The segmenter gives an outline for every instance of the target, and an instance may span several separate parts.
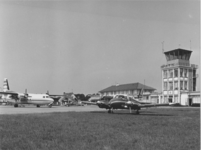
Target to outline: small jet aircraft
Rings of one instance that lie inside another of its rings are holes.
[[[136,110],[136,114],[139,114],[139,110],[142,108],[149,107],[168,106],[170,105],[169,103],[165,104],[146,104],[142,103],[139,101],[135,99],[131,96],[120,95],[116,95],[114,98],[108,101],[102,100],[101,102],[101,100],[96,103],[99,107],[100,108],[104,108],[108,110],[108,113],[113,113],[113,110],[116,109],[129,109],[130,111],[131,114],[132,112],[132,110]]]
[[[27,90],[25,90],[25,93],[20,93],[12,91],[11,92],[9,87],[8,80],[8,79],[5,78],[4,80],[3,87],[3,92],[0,92],[1,95],[2,93],[2,98],[4,102],[8,102],[14,104],[14,107],[18,107],[19,104],[32,104],[38,106],[36,107],[40,107],[42,105],[49,105],[47,106],[52,107],[52,105],[54,101],[53,99],[48,96],[50,95],[44,94],[33,94],[27,93]]]

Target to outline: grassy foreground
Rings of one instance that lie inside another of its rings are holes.
[[[85,150],[143,150],[198,150],[200,147],[200,113],[199,108],[163,108],[165,109],[157,108],[152,108],[150,109],[142,110],[140,115],[134,115],[128,114],[128,111],[115,111],[115,114],[109,114],[105,112],[77,112],[55,113],[34,114],[20,115],[0,115],[0,150],[37,150],[41,149],[48,150]]]

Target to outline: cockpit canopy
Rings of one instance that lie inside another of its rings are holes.
[[[127,96],[123,95],[117,95],[113,98],[125,99],[127,99]]]
[[[117,99],[121,99],[132,100],[134,99],[133,96],[123,95],[117,95],[113,98]]]

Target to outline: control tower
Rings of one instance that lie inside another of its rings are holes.
[[[190,64],[190,58],[192,51],[179,48],[177,49],[172,50],[165,52],[164,52],[167,62],[166,64],[161,66],[162,78],[162,98],[160,103],[166,103],[170,102],[175,103],[181,103],[181,93],[184,92],[189,92],[196,91],[196,79],[197,75],[196,73],[196,69],[198,69],[198,66],[194,64]]]

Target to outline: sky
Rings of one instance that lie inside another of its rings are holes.
[[[8,78],[9,83],[11,90],[22,92],[26,89],[31,93],[44,93],[48,90],[52,94],[61,94],[64,92],[69,92],[89,94],[95,93],[112,85],[119,84],[135,83],[138,82],[154,88],[161,93],[161,65],[166,64],[166,60],[162,50],[162,43],[164,40],[164,51],[181,48],[193,51],[190,60],[191,64],[200,64],[200,2],[190,0],[186,1],[182,0],[174,1],[161,0],[153,1],[135,1],[116,1],[112,0],[102,1],[95,0],[65,1],[47,1],[0,1],[0,70],[1,68],[0,78],[3,86],[3,79]]]

